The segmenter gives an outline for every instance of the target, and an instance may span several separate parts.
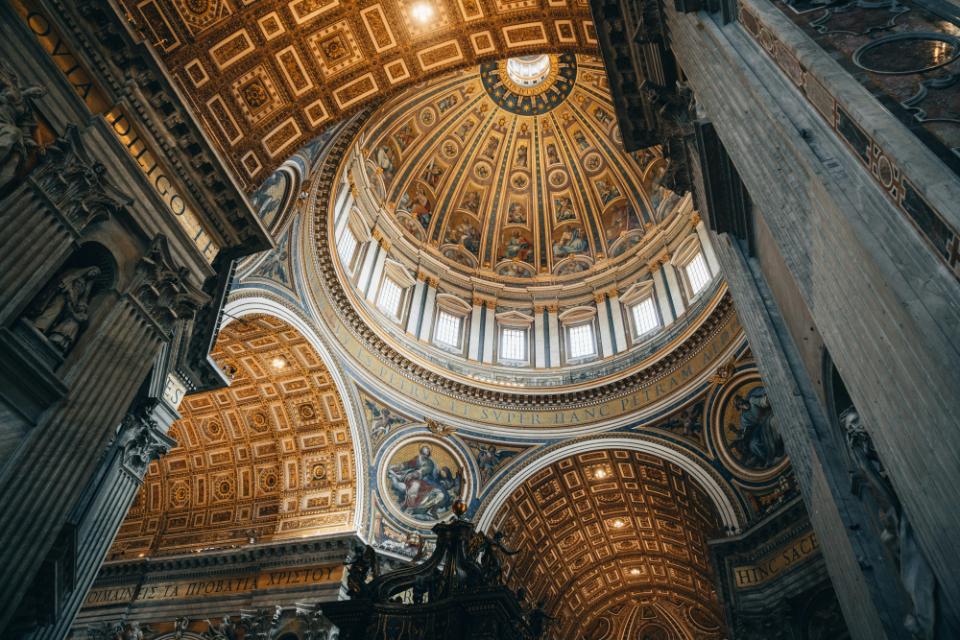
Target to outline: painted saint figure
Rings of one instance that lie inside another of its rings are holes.
[[[745,459],[744,465],[753,468],[769,468],[783,456],[783,443],[774,426],[774,419],[765,388],[757,386],[744,397],[738,395],[733,398],[734,405],[741,413],[737,439],[732,443],[733,447],[741,452]]]
[[[406,461],[390,465],[387,470],[387,475],[402,511],[418,520],[429,521],[439,519],[440,515],[449,510],[459,496],[463,482],[462,471],[458,469],[455,477],[448,467],[439,468],[432,456],[431,447],[423,445],[415,457]]]

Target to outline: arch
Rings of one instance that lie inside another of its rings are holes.
[[[304,336],[320,357],[331,377],[343,403],[347,418],[351,438],[354,444],[354,461],[357,477],[357,485],[355,491],[355,504],[354,521],[359,530],[362,522],[362,515],[366,489],[369,481],[368,472],[363,450],[366,442],[363,437],[362,418],[351,386],[347,383],[337,362],[327,345],[310,323],[294,311],[272,299],[261,295],[254,295],[229,299],[224,306],[225,326],[234,319],[261,314],[273,316],[291,325]]]
[[[357,530],[356,492],[358,469],[347,416],[339,393],[320,356],[301,331],[275,316],[259,315],[250,322],[240,320],[222,329],[211,356],[233,381],[228,387],[188,396],[181,405],[182,418],[172,425],[169,432],[178,445],[152,465],[114,545],[113,557],[176,554],[207,549],[295,539],[350,535]]]
[[[566,455],[528,477],[509,497],[495,515],[495,528],[518,553],[505,559],[507,583],[511,588],[525,588],[532,602],[540,601],[551,615],[564,618],[557,631],[558,638],[581,638],[577,626],[589,623],[612,604],[626,599],[652,602],[662,597],[672,601],[684,600],[702,605],[716,623],[716,632],[697,636],[719,640],[722,617],[708,541],[716,536],[722,522],[713,501],[686,470],[663,457],[612,445]]]
[[[646,453],[673,463],[685,470],[692,477],[711,500],[716,509],[725,530],[730,533],[738,533],[746,520],[716,477],[707,467],[665,444],[638,435],[632,437],[619,434],[607,437],[603,436],[561,445],[530,460],[527,465],[514,472],[482,506],[477,518],[477,529],[485,532],[491,525],[498,512],[513,492],[536,473],[556,462],[575,454],[603,449],[618,448]]]

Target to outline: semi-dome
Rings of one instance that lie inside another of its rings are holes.
[[[413,244],[443,259],[451,269],[506,281],[566,279],[622,261],[669,209],[668,193],[657,185],[665,164],[652,153],[635,157],[623,150],[601,61],[589,56],[543,54],[490,62],[431,84],[428,90],[410,91],[382,106],[361,134],[360,150],[372,188]]]

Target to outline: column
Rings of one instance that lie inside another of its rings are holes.
[[[92,315],[94,320],[77,338],[75,358],[68,358],[58,371],[70,384],[70,395],[47,410],[9,460],[0,481],[0,561],[7,579],[0,583],[0,596],[5,603],[23,603],[27,608],[12,606],[0,614],[0,628],[5,628],[15,612],[31,617],[30,607],[37,606],[24,598],[34,584],[47,585],[51,576],[38,571],[64,531],[64,524],[82,497],[84,489],[96,475],[104,450],[147,376],[162,345],[171,340],[176,316],[205,298],[183,278],[184,269],[172,261],[165,237],[158,235],[134,276],[126,280],[128,290],[106,292]],[[190,317],[181,315],[177,323],[190,322]]]
[[[603,357],[608,357],[614,354],[613,334],[612,336],[606,292],[594,293],[594,299],[597,310],[600,340],[601,353]]]
[[[484,307],[482,299],[474,296],[473,301],[470,325],[470,332],[468,346],[468,358],[477,361],[481,360],[481,336],[483,311]]]
[[[373,268],[376,260],[381,252],[380,245],[376,240],[370,240],[367,244],[367,248],[361,268],[359,277],[357,281],[360,293],[364,295],[369,290]]]
[[[87,486],[79,503],[68,521],[75,523],[77,543],[76,568],[76,582],[54,623],[36,629],[25,637],[31,640],[58,640],[65,637],[90,588],[140,486],[150,462],[168,452],[177,443],[166,434],[173,422],[180,417],[175,408],[162,399],[147,399],[127,414],[117,429],[116,437],[106,452],[97,474]]]
[[[682,284],[679,279],[679,275],[675,266],[670,261],[663,264],[662,270],[664,274],[667,289],[676,319],[678,318],[685,312],[685,302],[683,297]]]
[[[436,302],[437,288],[439,283],[436,278],[430,277],[426,280],[425,297],[422,316],[420,322],[418,337],[423,340],[429,340],[432,329],[432,325],[436,307]]]
[[[493,358],[494,346],[496,338],[495,331],[495,311],[496,305],[495,301],[485,301],[484,314],[483,356],[481,360],[485,363],[493,363]]]
[[[535,367],[540,368],[546,367],[547,340],[548,340],[545,330],[545,311],[544,307],[534,306],[534,340],[535,350],[534,354],[535,358]]]
[[[655,262],[650,265],[651,272],[653,277],[655,298],[662,320],[664,326],[667,326],[673,322],[676,317],[670,300],[669,291],[667,287],[662,262]]]
[[[367,285],[366,299],[372,303],[376,301],[376,296],[380,286],[383,269],[387,253],[386,248],[377,240],[377,254],[371,272],[369,281]]]
[[[561,363],[560,360],[560,326],[558,318],[558,306],[552,305],[547,308],[547,325],[549,333],[549,367],[559,367]]]
[[[712,275],[715,277],[719,274],[720,268],[716,253],[704,221],[695,212],[696,230],[702,250]]]
[[[426,284],[418,273],[418,279],[415,285],[411,298],[411,304],[406,327],[406,332],[415,336],[415,338],[418,334],[418,325],[420,320],[422,309]]]
[[[353,193],[348,192],[338,199],[338,204],[335,210],[337,215],[335,221],[334,240],[339,238],[344,228],[348,223],[350,210],[354,201]]]
[[[608,291],[608,301],[609,311],[613,326],[615,342],[615,352],[619,353],[625,350],[628,345],[625,329],[622,308],[619,299],[619,293],[615,290]]]

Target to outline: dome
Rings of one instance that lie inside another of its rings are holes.
[[[544,54],[490,62],[431,84],[428,90],[408,92],[381,107],[361,134],[359,149],[373,191],[413,245],[442,259],[448,268],[490,280],[511,282],[573,279],[623,260],[657,222],[667,193],[656,184],[665,164],[653,162],[653,154],[635,157],[623,150],[601,61],[590,56]]]
[[[612,383],[625,373],[644,371],[693,335],[718,306],[715,259],[708,268],[701,241],[702,227],[689,194],[678,195],[660,185],[669,165],[658,146],[633,154],[623,150],[602,62],[589,55],[547,54],[494,61],[424,81],[352,120],[338,149],[311,188],[322,277],[310,279],[319,299],[331,295],[343,318],[383,357],[401,363],[405,376],[424,376],[467,388],[527,393],[585,390],[600,380]],[[326,271],[327,255],[336,266]]]

